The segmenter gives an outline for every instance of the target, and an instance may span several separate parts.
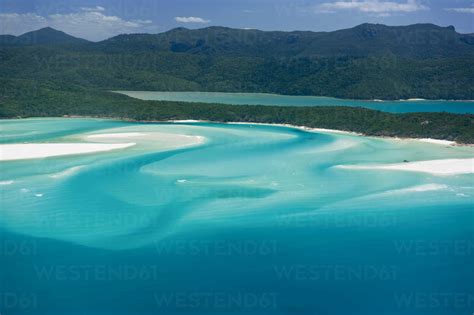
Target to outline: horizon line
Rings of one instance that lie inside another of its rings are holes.
[[[288,31],[282,30],[263,30],[255,28],[236,28],[225,26],[218,25],[214,25],[198,28],[188,28],[181,26],[168,29],[168,30],[156,33],[124,33],[118,34],[102,40],[94,41],[72,35],[62,30],[48,26],[40,28],[35,30],[29,31],[19,35],[5,34],[0,34],[0,36],[10,36],[18,38],[25,35],[30,33],[34,33],[42,30],[49,29],[56,31],[61,32],[69,36],[77,38],[86,41],[90,42],[95,43],[106,41],[112,38],[123,35],[155,35],[164,34],[171,31],[176,30],[183,29],[191,31],[203,30],[213,28],[223,28],[235,30],[246,31],[272,32],[291,33],[297,32],[316,33],[329,33],[341,31],[348,30],[359,27],[363,25],[375,25],[389,27],[393,28],[400,27],[407,27],[421,25],[430,25],[435,26],[441,28],[453,28],[456,33],[463,35],[472,35],[472,33],[459,33],[453,25],[442,26],[434,23],[428,23],[430,22],[422,23],[423,22],[418,23],[401,25],[389,25],[381,23],[370,23],[366,22],[351,27],[338,29],[330,31],[299,30],[292,30]]]

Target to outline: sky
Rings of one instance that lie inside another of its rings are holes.
[[[165,0],[0,0],[0,34],[18,35],[47,26],[63,31],[74,36],[94,41],[100,41],[122,33],[160,33],[176,27],[197,28],[212,26],[223,26],[237,28],[249,28],[265,30],[278,30],[289,31],[296,30],[327,31],[348,28],[364,23],[379,23],[389,25],[405,25],[419,23],[431,23],[443,26],[454,25],[459,33],[474,33],[474,0]]]

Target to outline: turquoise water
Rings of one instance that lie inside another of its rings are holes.
[[[134,147],[116,151],[31,160],[0,162],[1,203],[0,218],[0,314],[378,314],[471,314],[474,308],[474,245],[473,174],[442,176],[414,172],[340,169],[336,165],[377,163],[473,157],[474,149],[467,147],[448,147],[414,141],[401,141],[342,134],[315,133],[277,126],[194,123],[136,123],[83,119],[28,119],[2,122],[2,143],[43,142],[84,142],[87,135],[118,133],[160,133],[206,137],[202,144],[172,149],[163,149],[153,141],[129,140],[138,143]]]
[[[120,91],[118,92],[136,98],[146,100],[181,101],[186,102],[218,103],[236,105],[264,105],[287,106],[340,106],[361,107],[388,112],[397,113],[424,112],[474,113],[474,102],[470,101],[442,101],[424,100],[402,101],[375,101],[349,100],[325,97],[305,96],[291,96],[271,94],[255,93],[230,93],[208,92],[161,92],[139,91]]]

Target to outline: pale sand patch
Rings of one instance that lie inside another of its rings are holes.
[[[206,121],[199,120],[195,120],[189,119],[187,120],[169,120],[169,122],[178,123],[193,123],[204,122]]]
[[[403,142],[414,142],[412,141],[427,143],[438,145],[447,146],[454,146],[461,145],[454,141],[437,139],[427,138],[409,138],[389,137],[381,137],[383,138],[396,141]]]
[[[278,126],[290,128],[298,129],[310,132],[332,133],[338,134],[355,135],[362,135],[362,134],[354,132],[339,130],[332,129],[318,128],[313,128],[304,126],[300,126],[288,124],[280,124],[262,123],[258,123],[236,122],[228,122],[228,124],[247,125],[253,125],[274,126]]]
[[[344,139],[336,140],[335,142],[323,147],[322,148],[319,152],[328,152],[344,150],[355,147],[356,146],[360,144],[360,141],[356,141],[342,138]]]
[[[443,140],[427,138],[424,138],[420,139],[415,139],[415,140],[428,143],[444,145],[455,145],[456,143],[455,141]]]
[[[60,172],[49,175],[49,177],[54,178],[61,178],[66,177],[72,175],[76,173],[84,167],[83,165],[79,166],[76,166],[72,167]]]
[[[386,138],[394,140],[408,140],[417,141],[434,144],[443,145],[452,145],[450,146],[458,145],[458,143],[454,141],[436,139],[426,138],[407,138],[389,137],[367,136],[361,133],[341,130],[321,128],[313,128],[304,126],[300,126],[288,124],[257,123],[247,122],[227,122],[227,124],[248,125],[255,125],[278,126],[291,128],[298,129],[310,132],[315,132],[335,134],[340,134],[362,136],[366,137],[379,138]],[[210,122],[203,120],[170,120],[166,122],[170,122],[172,123],[176,122],[187,123],[185,122],[201,123]],[[378,99],[373,101],[379,101]]]
[[[321,128],[313,128],[304,126],[300,126],[288,124],[280,124],[258,123],[234,122],[228,124],[237,124],[258,125],[279,126],[298,129],[310,132],[316,132],[334,134],[353,135],[357,136],[361,136],[369,138],[383,138],[392,140],[403,141],[416,141],[434,144],[440,145],[451,146],[460,145],[464,146],[464,144],[459,144],[454,141],[436,139],[426,138],[407,138],[391,137],[375,136],[371,136],[365,135],[361,133],[341,130]]]
[[[7,161],[31,159],[43,158],[60,156],[82,154],[91,153],[104,152],[132,147],[136,143],[119,143],[115,144],[93,143],[28,143],[24,144],[4,144],[0,145],[0,161]]]
[[[376,169],[381,170],[396,170],[403,171],[422,172],[442,176],[466,174],[470,174],[474,173],[474,158],[469,159],[448,159],[438,160],[422,161],[403,163],[376,165],[341,165],[335,166],[336,168],[358,170],[372,170]]]
[[[186,135],[160,132],[126,132],[122,133],[118,133],[96,134],[88,135],[82,139],[88,140],[92,140],[96,142],[120,142],[121,140],[132,139],[140,144],[140,141],[146,141],[159,147],[159,149],[168,149],[184,147],[201,144],[205,141],[205,138],[201,136]]]
[[[0,145],[0,161],[7,161],[33,159],[69,155],[104,152],[132,147],[143,141],[147,141],[154,144],[160,149],[169,149],[183,147],[200,144],[204,142],[205,138],[201,136],[195,136],[154,132],[145,133],[139,132],[126,132],[122,133],[94,134],[81,137],[85,140],[94,141],[94,143],[40,143],[8,144]],[[65,173],[52,174],[51,177],[55,178],[68,175],[69,171],[78,171],[74,168]],[[129,139],[134,139],[134,142],[128,142]]]
[[[388,191],[387,193],[390,194],[406,193],[411,192],[423,192],[436,191],[443,190],[448,188],[448,186],[443,184],[424,184],[426,185],[421,185],[400,189]]]
[[[128,133],[119,133],[99,134],[95,134],[87,136],[88,139],[94,139],[113,138],[119,138],[117,139],[136,137],[142,137],[147,135],[146,133],[136,132],[130,132]]]
[[[315,146],[309,149],[302,150],[299,152],[306,154],[316,154],[333,152],[345,150],[355,147],[362,143],[361,141],[350,139],[342,138],[338,138],[338,139],[326,145],[319,146]]]
[[[303,130],[315,132],[330,133],[340,134],[353,135],[357,135],[362,136],[362,134],[360,133],[347,131],[331,129],[319,128],[300,127],[297,127],[302,129],[304,129]]]

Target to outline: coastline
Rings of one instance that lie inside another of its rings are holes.
[[[458,143],[454,141],[440,139],[426,138],[404,138],[398,137],[376,136],[367,135],[365,134],[356,132],[340,130],[335,129],[317,128],[287,124],[281,124],[259,123],[230,122],[228,124],[238,124],[257,125],[278,126],[282,127],[293,128],[310,132],[316,132],[334,134],[341,134],[357,136],[396,140],[405,141],[415,141],[446,146],[465,146],[470,147],[474,146],[473,144],[466,144]],[[199,122],[198,120],[193,122]]]
[[[336,165],[335,168],[353,170],[377,170],[400,171],[417,172],[426,173],[437,176],[447,176],[469,174],[474,174],[474,158],[468,158],[466,159],[452,159],[430,160],[418,161],[403,163],[381,164],[357,165]]]
[[[148,133],[136,132],[126,132],[122,133],[117,133],[89,134],[79,138],[87,142],[44,143],[18,143],[0,144],[0,162],[5,161],[16,161],[75,155],[98,153],[102,153],[117,150],[131,148],[143,142],[152,143],[160,150],[167,150],[192,146],[201,144],[205,142],[205,138],[201,136],[194,136],[153,132]]]
[[[44,158],[83,154],[106,152],[133,147],[137,143],[118,143],[114,144],[110,143],[16,143],[12,144],[0,144],[0,161],[13,161]]]
[[[470,147],[474,147],[474,143],[461,143],[454,141],[445,139],[425,138],[416,138],[392,136],[383,136],[371,135],[352,131],[335,129],[311,127],[288,124],[269,123],[247,122],[228,122],[205,120],[186,119],[180,120],[139,120],[126,118],[116,117],[86,116],[68,115],[67,116],[53,117],[38,117],[16,118],[2,118],[6,120],[41,119],[96,119],[105,120],[122,121],[142,123],[212,123],[231,124],[254,125],[259,125],[276,126],[299,129],[310,132],[319,132],[337,134],[344,134],[365,137],[369,137],[402,141],[416,141],[440,145],[449,146]]]
[[[343,101],[376,102],[474,102],[474,100],[443,99],[430,99],[415,97],[404,99],[368,99],[360,98],[362,99],[348,98],[340,98],[332,96],[316,95],[304,95],[282,94],[273,93],[257,92],[226,92],[204,91],[161,91],[151,90],[153,91],[145,90],[134,91],[126,90],[109,90],[109,92],[115,93],[128,96],[133,98],[140,99],[129,95],[126,93],[144,92],[151,93],[155,92],[160,93],[197,93],[201,94],[212,93],[228,94],[241,95],[246,95],[251,94],[258,95],[271,96],[294,97],[309,97],[331,99],[339,100]]]
[[[206,140],[203,136],[195,136],[148,131],[142,132],[132,128],[121,132],[117,129],[104,129],[101,133],[92,133],[81,135],[79,139],[93,142],[45,143],[28,143],[0,144],[0,161],[14,161],[83,154],[105,152],[133,147],[143,142],[157,145],[153,149],[165,150],[201,144]],[[474,174],[474,158],[447,158],[449,159],[409,161],[381,164],[342,164],[332,166],[336,169],[352,171],[367,170],[399,171],[425,173],[435,176],[448,176],[470,174]],[[355,137],[382,138],[365,135],[360,133],[334,129],[320,128],[313,128],[288,124],[255,123],[239,122],[228,122],[220,124],[279,127],[296,129],[308,132],[343,135]],[[394,141],[416,141],[445,147],[457,145],[454,141],[426,138],[408,138],[382,137]],[[177,124],[208,123],[210,121],[192,120],[176,120],[160,121],[159,123]],[[63,173],[52,176],[53,178],[62,177]],[[9,181],[1,184],[9,185]]]

